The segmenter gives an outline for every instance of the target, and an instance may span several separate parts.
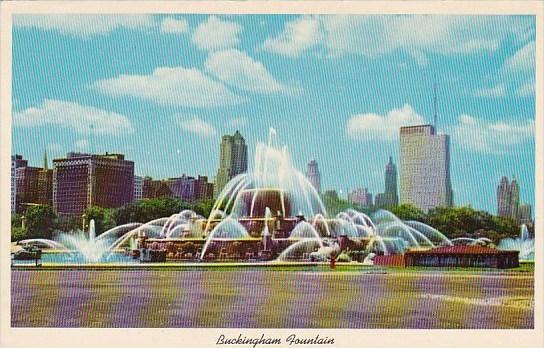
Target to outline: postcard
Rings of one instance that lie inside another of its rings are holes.
[[[0,341],[1,347],[185,347],[255,347],[541,347],[544,343],[542,296],[543,98],[542,82],[544,5],[540,2],[265,2],[15,1],[1,3],[1,174],[2,301]]]

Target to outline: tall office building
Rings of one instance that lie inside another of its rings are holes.
[[[42,168],[26,166],[16,168],[16,196],[17,204],[16,211],[20,213],[24,212],[25,209],[28,204],[39,204],[38,200],[39,182],[39,175],[42,170]]]
[[[12,155],[11,158],[11,213],[15,213],[16,211],[16,185],[17,181],[16,178],[16,163],[15,156]]]
[[[399,202],[398,198],[397,181],[397,171],[396,166],[393,162],[391,155],[387,164],[385,168],[385,191],[376,195],[375,205],[379,207],[383,207],[396,206]]]
[[[234,177],[247,171],[247,146],[244,139],[237,129],[234,135],[223,135],[220,147],[220,166],[215,178],[214,195],[217,196],[228,182]]]
[[[96,155],[76,153],[69,153],[66,158],[54,160],[53,183],[53,205],[56,212],[61,215],[81,215],[88,207],[95,206],[107,208],[115,208],[131,202],[133,198],[134,162],[125,160],[123,154],[114,154]]]
[[[351,204],[356,204],[362,207],[369,207],[373,205],[372,193],[369,193],[367,188],[356,188],[356,189],[349,192],[348,193],[348,202],[353,203]]]
[[[449,136],[445,134],[437,134],[433,125],[400,127],[400,202],[412,204],[425,211],[440,206],[453,206],[453,201],[450,174],[450,163]]]
[[[321,177],[317,162],[314,158],[308,163],[307,168],[306,177],[318,193],[322,192],[321,191]]]
[[[520,220],[519,212],[520,202],[519,194],[520,192],[519,185],[514,177],[510,183],[509,179],[503,175],[497,188],[497,215],[503,217],[508,217],[518,221]]]

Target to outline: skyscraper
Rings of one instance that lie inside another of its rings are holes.
[[[397,177],[397,171],[396,166],[393,162],[391,155],[387,164],[385,168],[385,189],[384,193],[377,194],[375,202],[376,206],[381,207],[385,207],[398,205]]]
[[[234,177],[247,171],[247,146],[244,139],[237,129],[234,135],[223,135],[220,147],[220,166],[215,178],[214,195],[217,196],[228,182]]]
[[[450,163],[449,136],[445,134],[436,134],[434,126],[429,125],[400,127],[400,203],[410,203],[425,211],[440,206],[453,206],[453,201],[450,174]]]
[[[53,174],[53,205],[56,212],[62,215],[81,215],[88,207],[95,206],[107,208],[116,208],[133,200],[134,162],[125,160],[123,154],[115,154],[95,155],[76,153],[69,153],[66,158],[53,160],[54,169]]]
[[[306,177],[318,193],[322,192],[321,191],[321,177],[317,162],[314,158],[308,163],[307,168]]]
[[[16,163],[15,156],[12,155],[11,158],[11,213],[15,213],[16,211],[16,185],[17,181],[16,178]]]
[[[510,183],[506,176],[503,176],[497,188],[497,215],[503,217],[508,217],[513,219],[516,221],[520,221],[519,207],[520,209],[520,200],[519,196],[520,190],[519,185],[514,177]]]

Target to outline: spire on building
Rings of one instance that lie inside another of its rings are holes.
[[[44,155],[43,159],[44,161],[43,168],[44,170],[48,170],[48,163],[47,150],[45,149],[44,151]]]

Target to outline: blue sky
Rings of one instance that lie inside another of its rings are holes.
[[[319,162],[323,188],[341,190],[364,186],[374,193],[383,191],[385,165],[390,154],[399,163],[398,127],[432,122],[433,81],[437,82],[439,131],[451,135],[451,166],[455,203],[496,212],[496,187],[502,175],[515,175],[521,185],[521,199],[534,205],[535,19],[531,16],[413,16],[183,15],[18,15],[14,17],[13,40],[13,153],[23,154],[32,164],[41,166],[45,147],[51,158],[61,157],[69,151],[121,152],[136,163],[136,173],[158,178],[202,174],[213,178],[218,167],[220,135],[240,130],[248,143],[251,169],[256,141],[266,141],[269,127],[276,128],[280,142],[286,144],[297,167],[302,170],[313,157]]]

